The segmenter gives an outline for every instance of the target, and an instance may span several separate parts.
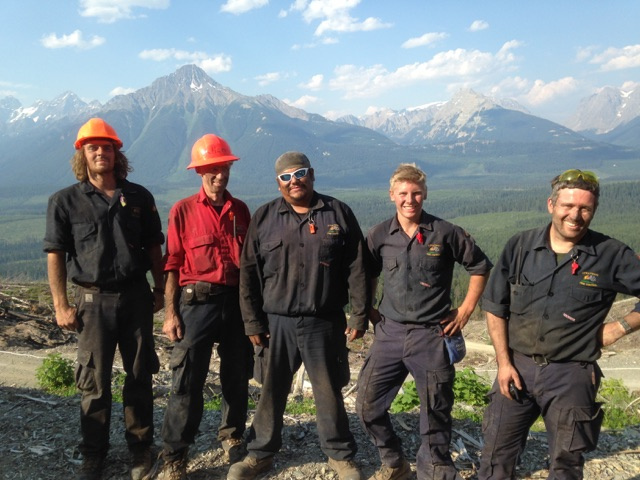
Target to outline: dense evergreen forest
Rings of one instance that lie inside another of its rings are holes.
[[[518,231],[546,224],[550,219],[545,205],[550,188],[510,189],[487,189],[477,190],[470,187],[452,190],[441,190],[430,188],[425,206],[428,212],[464,227],[475,239],[492,260],[496,260],[508,238]],[[27,280],[46,280],[46,258],[41,248],[45,225],[46,196],[39,194],[23,200],[14,196],[0,198],[0,207],[3,213],[0,217],[0,279]],[[640,181],[603,184],[599,207],[592,225],[593,229],[603,232],[628,244],[637,251],[640,250]],[[349,204],[356,214],[365,233],[370,227],[394,214],[394,208],[385,190],[323,190],[322,192],[335,196]],[[177,199],[195,192],[193,188],[179,191],[170,191],[155,193],[161,216],[166,223],[169,208]],[[270,197],[236,194],[247,202],[252,211],[259,205],[278,195],[275,191]],[[457,271],[454,292],[454,301],[458,299],[466,287],[467,277],[463,271]]]

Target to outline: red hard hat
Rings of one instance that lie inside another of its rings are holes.
[[[123,144],[112,127],[105,121],[99,118],[92,118],[79,129],[76,141],[74,142],[75,149],[79,150],[87,140],[94,138],[98,139],[98,138],[111,140],[115,142],[118,148],[122,148]]]
[[[191,162],[186,169],[188,169],[239,160],[239,157],[233,155],[227,142],[223,139],[213,134],[206,134],[194,143],[192,148],[191,157]]]

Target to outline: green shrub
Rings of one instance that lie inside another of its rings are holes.
[[[605,413],[603,424],[603,428],[608,429],[620,429],[640,423],[640,404],[637,397],[634,397],[619,379],[608,379],[602,381],[598,395],[598,400],[603,402],[603,409]]]
[[[454,416],[457,418],[469,418],[477,422],[482,416],[482,410],[488,403],[488,399],[487,395],[490,389],[488,381],[476,374],[472,368],[467,367],[457,372],[453,387],[455,401],[454,406]],[[397,413],[409,411],[420,405],[417,389],[414,381],[409,381],[404,384],[402,388],[402,392],[397,395],[392,404],[390,409],[391,413]]]
[[[285,412],[291,415],[297,415],[306,414],[315,415],[316,411],[314,398],[310,397],[305,397],[301,399],[296,399],[287,403],[285,410]]]
[[[126,372],[122,371],[117,371],[112,373],[112,378],[111,382],[112,386],[112,400],[116,402],[123,403],[123,387],[127,376]]]
[[[36,379],[41,388],[49,393],[65,396],[73,396],[76,392],[74,370],[72,361],[61,357],[60,353],[52,353],[47,356],[36,370]]]

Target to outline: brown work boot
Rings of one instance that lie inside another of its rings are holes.
[[[232,464],[236,463],[240,461],[246,456],[247,452],[245,444],[242,439],[239,439],[230,437],[221,441],[225,459],[228,463]]]
[[[143,480],[146,475],[148,474],[151,469],[153,462],[151,449],[148,446],[143,448],[137,448],[132,450],[132,463],[130,472],[131,480]]]
[[[101,480],[105,459],[105,455],[101,454],[88,454],[84,455],[77,480]]]
[[[168,459],[168,458],[161,459],[161,468],[156,476],[156,471],[160,465],[154,466],[154,469],[142,480],[186,480],[187,476],[186,474],[188,461],[187,458],[187,452],[185,451],[182,456],[175,458]]]
[[[260,459],[250,456],[246,456],[242,461],[231,465],[227,476],[227,480],[252,480],[256,479],[258,475],[271,469],[273,464],[273,457],[268,457]]]
[[[371,480],[404,480],[409,478],[411,474],[411,469],[408,461],[403,458],[400,466],[396,467],[392,467],[383,464],[379,470],[375,472],[373,476],[368,479]]]
[[[329,466],[338,474],[339,480],[361,480],[361,476],[358,468],[356,464],[351,460],[336,460],[329,457],[328,462]]]

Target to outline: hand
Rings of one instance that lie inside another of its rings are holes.
[[[460,310],[457,308],[450,311],[449,313],[440,323],[443,327],[443,331],[444,335],[449,336],[454,335],[459,332],[461,332],[468,322],[469,317],[461,314]]]
[[[363,330],[357,330],[350,327],[347,327],[345,331],[345,335],[346,335],[348,341],[351,342],[358,338],[362,338],[364,335],[365,331]]]
[[[182,322],[179,316],[174,312],[166,311],[165,316],[165,320],[163,324],[162,330],[165,335],[173,342],[181,340],[184,336],[184,327]]]
[[[254,335],[250,335],[248,336],[253,346],[257,346],[268,347],[268,341],[270,337],[269,331],[265,333]]]
[[[154,298],[153,313],[156,313],[164,307],[164,296],[161,292],[157,291],[153,291]]]
[[[64,330],[77,331],[79,326],[79,323],[77,319],[77,308],[68,305],[57,310],[56,310],[55,314],[56,322],[59,327]]]
[[[516,368],[511,364],[502,367],[498,367],[497,379],[500,389],[501,394],[510,399],[514,399],[509,390],[510,383],[513,383],[518,390],[522,390],[523,387],[520,378],[519,374]]]

